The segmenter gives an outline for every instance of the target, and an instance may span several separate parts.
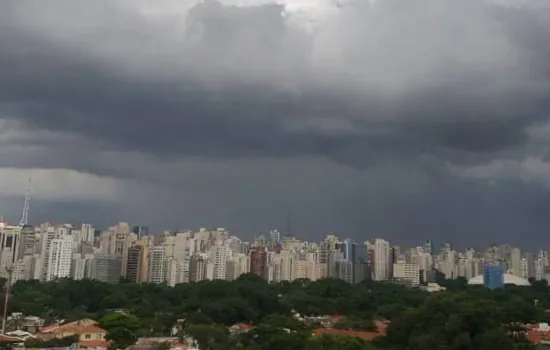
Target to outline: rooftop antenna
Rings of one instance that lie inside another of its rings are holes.
[[[291,211],[287,210],[286,221],[286,230],[285,235],[289,237],[290,237],[291,233],[291,229],[290,212]]]
[[[28,186],[25,194],[25,198],[21,219],[19,223],[19,227],[22,227],[28,224],[28,215],[30,206],[31,196],[32,170],[29,176],[28,182]]]

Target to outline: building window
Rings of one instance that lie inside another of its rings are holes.
[[[85,334],[85,339],[90,339],[91,338],[91,334]]]

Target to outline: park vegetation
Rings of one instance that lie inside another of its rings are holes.
[[[13,287],[9,311],[42,317],[48,322],[89,318],[97,319],[119,349],[134,344],[138,337],[169,336],[178,320],[184,320],[179,337],[191,336],[197,340],[201,349],[257,349],[267,350],[271,349],[418,350],[434,349],[443,350],[493,350],[535,349],[524,335],[523,328],[526,323],[550,321],[550,295],[547,281],[536,281],[529,287],[507,286],[503,289],[490,291],[480,286],[468,286],[464,279],[438,281],[448,287],[446,292],[429,293],[416,288],[389,283],[367,281],[353,285],[334,279],[324,279],[316,281],[300,280],[270,284],[253,274],[246,274],[234,281],[204,281],[171,287],[159,284],[138,284],[121,281],[117,286],[90,280],[77,281],[66,279],[45,283],[34,281],[19,281]],[[341,315],[340,321],[335,324],[334,328],[373,331],[373,320],[389,320],[386,335],[370,342],[347,336],[312,336],[312,329],[319,326],[302,322],[293,317],[297,313],[304,316],[327,315]],[[244,322],[255,327],[239,336],[230,336],[229,327]],[[159,343],[158,348],[167,347]]]

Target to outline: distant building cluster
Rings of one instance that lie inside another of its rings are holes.
[[[435,251],[431,241],[413,248],[403,248],[379,237],[362,243],[340,238],[334,234],[329,234],[318,243],[281,235],[277,230],[246,243],[223,228],[190,230],[153,236],[146,227],[121,222],[102,231],[86,224],[76,227],[69,224],[57,225],[46,223],[36,226],[11,226],[0,222],[0,277],[11,278],[12,283],[19,280],[51,281],[59,278],[94,279],[109,283],[117,283],[123,278],[134,282],[163,283],[170,285],[216,279],[233,280],[246,273],[253,273],[271,282],[290,281],[298,279],[315,280],[328,277],[341,279],[350,283],[357,283],[365,280],[390,281],[416,286],[435,282],[436,269],[447,278],[465,277],[474,284],[480,282],[491,288],[496,288],[504,283],[504,274],[521,278],[550,279],[550,266],[547,252],[540,250],[537,256],[506,245],[492,245],[482,253],[471,249],[458,253],[448,242]]]

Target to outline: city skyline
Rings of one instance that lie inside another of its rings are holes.
[[[121,219],[148,224],[158,230],[180,227],[225,226],[248,236],[277,227],[284,230],[287,212],[292,213],[292,230],[309,238],[330,230],[358,239],[365,234],[411,244],[419,240],[478,242],[482,244],[504,241],[527,246],[550,245],[550,102],[549,50],[550,8],[546,1],[496,0],[337,1],[313,0],[211,1],[183,0],[91,2],[18,0],[0,2],[0,194],[0,214],[18,220],[29,171],[33,171],[32,222],[92,221],[103,228]]]
[[[434,291],[441,290],[437,283],[441,277],[448,279],[464,278],[471,284],[483,283],[484,275],[489,276],[487,284],[491,289],[501,287],[506,279],[514,284],[529,285],[532,280],[550,280],[550,264],[549,251],[541,247],[533,252],[506,244],[494,245],[478,250],[471,248],[460,250],[448,242],[440,245],[430,241],[406,247],[381,237],[369,238],[359,242],[331,233],[324,235],[322,239],[311,241],[283,235],[277,230],[246,240],[224,228],[209,229],[203,228],[153,234],[146,226],[134,226],[126,222],[119,222],[101,230],[88,223],[79,225],[43,223],[35,226],[25,224],[23,219],[18,226],[0,222],[0,276],[12,283],[22,280],[52,281],[60,278],[91,279],[115,284],[124,279],[137,283],[166,284],[170,286],[206,280],[234,280],[243,274],[252,273],[270,282],[292,281],[305,278],[313,281],[325,278],[334,278],[355,284],[366,280],[402,283]]]
[[[158,228],[147,225],[121,220],[115,221],[105,225],[98,225],[88,220],[76,222],[48,220],[38,223],[29,222],[23,226],[15,220],[12,221],[0,214],[0,224],[12,227],[41,227],[46,224],[55,227],[63,227],[67,226],[76,229],[82,225],[90,225],[94,230],[96,237],[109,228],[120,223],[128,224],[132,232],[137,234],[160,238],[184,232],[192,232],[198,230],[214,231],[221,230],[246,241],[254,241],[261,237],[266,237],[275,232],[282,239],[296,239],[302,241],[319,241],[328,236],[333,235],[340,238],[342,242],[349,241],[355,244],[360,244],[380,238],[386,239],[394,245],[401,247],[414,247],[429,244],[433,246],[434,252],[448,245],[460,251],[467,251],[471,249],[482,251],[494,247],[502,247],[506,246],[520,249],[525,252],[536,252],[550,247],[543,244],[528,245],[522,244],[520,239],[516,242],[506,241],[492,241],[488,243],[480,242],[465,242],[461,240],[441,240],[429,237],[425,238],[419,237],[410,243],[389,238],[383,235],[365,234],[354,237],[345,232],[339,232],[327,230],[312,233],[288,232],[288,227],[271,227],[249,234],[240,232],[224,225],[214,225],[184,226],[172,228]]]

